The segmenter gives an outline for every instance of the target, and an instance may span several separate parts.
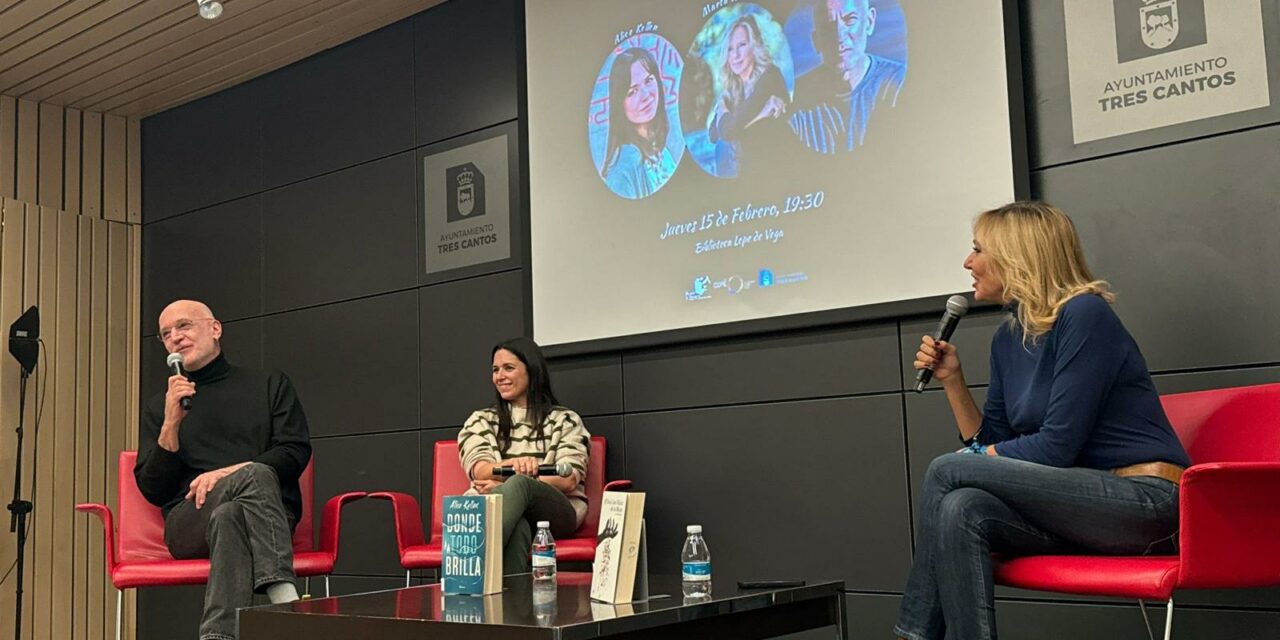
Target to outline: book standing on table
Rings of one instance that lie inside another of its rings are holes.
[[[502,494],[445,496],[442,501],[443,527],[442,571],[442,590],[451,595],[481,595],[501,592],[503,571],[502,547]]]

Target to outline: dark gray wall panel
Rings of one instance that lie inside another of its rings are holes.
[[[970,385],[988,384],[990,372],[990,343],[994,333],[1009,315],[998,311],[971,314],[962,319],[958,325],[951,341],[957,348],[966,381]],[[916,372],[913,365],[915,355],[921,342],[921,336],[932,335],[937,330],[938,318],[933,319],[904,321],[901,326],[901,350],[902,354],[903,388],[909,390],[914,388]],[[931,381],[929,389],[940,389],[941,385],[936,381]]]
[[[880,324],[832,331],[817,331],[781,336],[759,336],[698,345],[685,345],[623,355],[625,406],[627,411],[633,411],[830,396],[897,390],[899,375],[897,328],[892,324]]]
[[[169,216],[250,194],[261,189],[262,156],[260,136],[261,121],[256,92],[252,85],[242,85],[145,119],[141,123],[142,141],[143,218],[145,222],[153,222]]]
[[[515,271],[419,289],[421,323],[422,427],[460,426],[472,411],[493,404],[494,392],[490,376],[492,347],[499,342],[523,334],[525,328],[521,272]]]
[[[1280,382],[1280,367],[1260,367],[1255,368],[1183,373],[1153,376],[1153,380],[1160,394],[1166,394],[1264,384]]]
[[[456,0],[444,3],[413,18],[415,29],[417,120],[418,144],[426,144],[514,119],[518,116],[520,67],[523,59],[523,2],[516,0]]]
[[[141,340],[140,349],[139,398],[143,407],[150,397],[167,389],[168,369],[166,365],[167,351],[161,343],[153,336],[144,336]]]
[[[889,638],[895,622],[902,597],[894,595],[866,594],[846,594],[845,598],[846,604],[847,632],[843,637],[847,639],[878,638]],[[833,626],[806,632],[781,636],[778,640],[830,640],[836,632]]]
[[[412,153],[406,153],[267,192],[264,204],[264,305],[267,313],[413,287],[416,282],[416,246],[417,222]]]
[[[262,269],[261,196],[254,195],[146,226],[142,235],[143,331],[155,333],[159,312],[175,299],[197,299],[209,305],[217,318],[231,320],[260,315],[262,311]]]
[[[678,570],[678,554],[687,524],[702,523],[716,566],[731,575],[844,579],[849,589],[892,591],[901,589],[911,562],[900,398],[889,395],[629,415],[625,418],[627,471],[637,490],[647,492],[646,511],[652,555],[651,572],[668,573]],[[781,545],[776,553],[762,553],[761,544]],[[843,470],[836,474],[823,473],[824,468]]]
[[[136,609],[137,625],[136,639],[141,640],[165,640],[175,638],[198,638],[198,629],[203,610],[204,585],[190,586],[145,588],[137,589],[137,605]],[[114,593],[108,597],[108,606],[114,606]]]
[[[858,594],[850,593],[845,596],[846,606],[847,632],[843,637],[849,639],[878,638],[887,638],[891,636],[891,631],[896,622],[901,600],[901,596],[874,594]],[[829,627],[806,632],[781,636],[778,640],[830,640],[834,634],[834,628]]]
[[[337,596],[392,590],[404,587],[404,581],[403,576],[395,577],[375,577],[338,575],[330,577],[330,595]],[[322,578],[312,578],[312,589],[313,597],[322,597],[324,593],[324,583]]]
[[[1280,586],[1271,588],[1238,590],[1193,590],[1181,591],[1175,594],[1175,602],[1179,605],[1197,605],[1228,607],[1269,609],[1280,611]]]
[[[849,632],[847,637],[851,639],[872,638],[886,638],[890,636],[892,628],[896,624],[901,603],[901,597],[896,595],[862,594],[847,594],[846,599],[847,615]]]
[[[558,399],[564,404],[584,416],[621,413],[623,409],[622,402],[622,367],[620,354],[605,354],[554,360],[551,364],[553,387]]]
[[[606,438],[606,454],[605,471],[606,481],[629,479],[626,472],[626,446],[624,420],[622,416],[598,416],[584,418],[585,426],[593,436],[600,436]]]
[[[1019,3],[1023,15],[1023,51],[1031,167],[1039,168],[1137,149],[1141,149],[1280,121],[1280,65],[1269,64],[1270,107],[1247,111],[1088,142],[1078,146],[1074,144],[1068,76],[1063,2],[1024,2]],[[1280,58],[1280,29],[1268,28],[1265,38],[1269,61]],[[1280,1],[1262,0],[1263,22],[1271,26],[1280,22]]]
[[[1180,590],[1175,595],[1176,606],[1250,608],[1275,610],[1280,612],[1280,588],[1262,589]],[[1062,594],[997,586],[996,598],[1075,601],[1136,606],[1136,601],[1132,599],[1072,594]],[[1160,608],[1158,612],[1163,617],[1163,603],[1148,603],[1149,606]]]
[[[926,471],[931,461],[939,455],[955,451],[962,446],[954,417],[944,392],[934,389],[921,394],[907,393],[905,400],[908,463],[913,513],[915,508]],[[985,401],[986,391],[985,387],[970,389],[980,409]]]
[[[268,367],[281,369],[292,378],[302,399],[313,437],[416,428],[418,423],[418,316],[416,291],[406,291],[348,302],[311,308],[267,317],[264,321],[264,361]]]
[[[252,319],[223,323],[223,333],[221,344],[226,359],[234,365],[257,368],[262,366],[262,319]],[[140,398],[143,403],[153,395],[166,390],[169,371],[166,362],[167,352],[163,345],[153,335],[143,336],[140,352]]]
[[[255,318],[239,321],[223,323],[223,336],[221,342],[222,349],[225,356],[232,364],[249,367],[263,367],[262,345],[263,325],[261,319]]]
[[[405,20],[295,64],[264,79],[255,85],[264,102],[263,127],[264,187],[271,188],[402,151],[413,147],[414,108],[413,33],[411,22]]]
[[[1280,162],[1280,125],[1245,133],[1233,134],[1052,169],[1039,174],[1039,193],[1073,216],[1096,274],[1111,281],[1120,296],[1115,308],[1141,347],[1153,371],[1280,361],[1280,343],[1257,338],[1273,334],[1280,311],[1280,261],[1274,260],[1280,231]]]
[[[317,515],[328,497],[350,491],[401,491],[421,498],[421,483],[416,472],[418,465],[419,439],[417,431],[399,433],[313,439],[312,443],[315,468],[315,507]],[[391,506],[389,502],[365,499],[351,504],[343,510],[338,562],[334,573],[348,575],[404,576],[399,564]],[[318,515],[315,527],[319,530]]]
[[[1084,638],[1142,638],[1148,636],[1137,604],[1107,606],[1103,605],[998,601],[996,607],[1000,638],[1046,640],[1078,640]],[[1173,637],[1179,640],[1219,640],[1225,638],[1238,638],[1242,640],[1269,640],[1280,636],[1280,613],[1212,610],[1178,607],[1176,594]],[[1163,628],[1165,613],[1163,605],[1149,603],[1148,610],[1157,638]]]

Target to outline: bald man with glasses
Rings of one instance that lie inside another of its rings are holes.
[[[170,354],[182,354],[186,376],[170,375],[167,390],[146,401],[141,417],[138,459],[134,471],[141,493],[165,513],[165,543],[176,559],[210,558],[211,568],[200,629],[200,640],[232,640],[237,637],[236,609],[252,605],[253,593],[265,593],[274,604],[298,599],[292,567],[292,532],[301,516],[302,506],[298,480],[311,456],[308,425],[293,385],[283,373],[234,366],[221,354],[222,326],[207,305],[191,300],[177,300],[160,313],[158,337]],[[191,397],[190,410],[183,409],[181,399]]]

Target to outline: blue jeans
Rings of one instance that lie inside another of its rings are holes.
[[[1026,555],[1085,553],[1121,555],[1174,552],[1178,522],[1178,485],[1154,477],[1119,477],[1106,471],[1078,468],[1058,468],[1001,457],[956,453],[937,457],[929,467],[920,496],[915,553],[895,633],[911,640],[996,639],[993,572],[990,554]]]

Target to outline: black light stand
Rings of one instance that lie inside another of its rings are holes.
[[[38,357],[39,319],[37,307],[32,306],[10,327],[9,350],[18,361],[21,368],[19,391],[19,402],[18,423],[16,430],[17,440],[13,499],[6,508],[11,512],[10,532],[17,532],[15,624],[15,638],[21,638],[22,619],[25,545],[27,534],[27,516],[33,511],[33,502],[21,499],[21,489],[25,408],[27,382],[36,365]]]

